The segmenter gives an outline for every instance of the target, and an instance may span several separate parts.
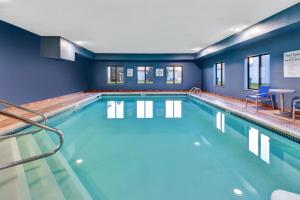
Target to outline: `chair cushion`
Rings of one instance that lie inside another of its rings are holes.
[[[270,86],[260,86],[259,89],[259,93],[268,93],[270,88]]]

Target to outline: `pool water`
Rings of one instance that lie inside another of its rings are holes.
[[[260,199],[270,199],[272,192],[279,190],[284,190],[300,194],[300,145],[246,121],[213,107],[185,96],[107,96],[92,104],[82,111],[63,121],[56,126],[65,133],[65,143],[61,151],[81,181],[94,199],[108,200],[191,200],[208,199],[212,200],[241,199],[253,200]]]

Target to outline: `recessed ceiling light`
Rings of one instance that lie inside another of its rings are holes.
[[[9,3],[13,0],[0,0],[0,3]]]
[[[199,47],[194,47],[196,48],[192,48],[193,53],[194,52],[197,52],[201,50],[203,48]]]
[[[81,40],[77,40],[79,41],[74,41],[74,43],[80,46],[84,45],[86,42]],[[1,1],[2,0],[0,0],[0,1]]]
[[[256,35],[260,33],[261,32],[261,28],[257,27],[254,27],[250,29],[249,32],[251,35]]]
[[[236,196],[241,196],[243,193],[240,189],[234,188],[236,189],[233,189],[234,194],[238,195]]]
[[[77,159],[76,161],[76,165],[77,163],[78,165],[82,163],[84,161],[81,159]]]
[[[216,46],[211,46],[207,48],[204,50],[205,55],[206,54],[210,54],[215,52],[219,50],[218,49]]]
[[[230,29],[230,30],[236,33],[241,31],[245,29],[247,26],[245,25],[237,25],[239,26],[235,26],[231,28]]]

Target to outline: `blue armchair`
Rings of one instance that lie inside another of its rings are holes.
[[[246,98],[246,107],[247,109],[248,101],[255,101],[256,103],[256,110],[258,110],[258,103],[267,102],[271,102],[271,104],[274,111],[274,105],[272,95],[270,91],[270,86],[260,86],[258,91],[247,93]]]
[[[299,111],[300,111],[300,99],[296,99],[298,100],[294,100],[293,103],[293,109],[292,107],[293,113],[292,112],[293,117],[293,121],[295,124],[295,120],[296,112]]]

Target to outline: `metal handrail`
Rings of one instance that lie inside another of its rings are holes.
[[[194,87],[190,89],[189,92],[201,91],[201,89],[197,87]]]
[[[2,104],[16,108],[20,110],[21,110],[35,114],[41,116],[43,120],[42,121],[43,124],[46,125],[48,120],[48,118],[42,113],[32,110],[29,109],[22,106],[16,105],[14,104],[0,99],[0,104]],[[0,139],[6,139],[12,137],[25,135],[34,134],[39,132],[43,129],[40,128],[39,129],[27,132],[11,135],[3,134],[2,136],[0,133]]]
[[[201,89],[197,87],[194,87],[192,88],[187,92],[192,93],[197,93],[198,92],[201,96],[202,90]]]
[[[59,142],[53,150],[48,152],[44,153],[34,156],[16,161],[15,161],[5,164],[0,165],[0,170],[1,170],[12,167],[18,165],[23,164],[34,161],[40,159],[48,157],[54,154],[58,151],[59,151],[63,144],[63,134],[60,130],[50,127],[49,127],[44,124],[39,123],[23,117],[4,111],[0,111],[0,114],[5,116],[17,119],[26,123],[37,127],[41,130],[47,130],[52,132],[56,134],[59,138]],[[11,135],[4,135],[7,137],[0,138],[1,139],[6,139],[12,137],[16,137],[25,134],[13,134]],[[29,134],[29,132],[26,133]]]
[[[35,114],[41,116],[43,119],[43,123],[46,124],[47,120],[48,120],[46,116],[42,113],[37,111],[31,110],[22,106],[16,105],[14,104],[0,99],[0,104],[2,104],[13,107],[17,108],[21,110]]]

